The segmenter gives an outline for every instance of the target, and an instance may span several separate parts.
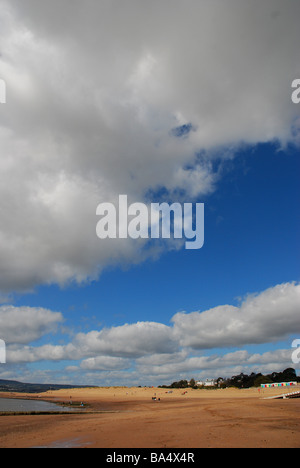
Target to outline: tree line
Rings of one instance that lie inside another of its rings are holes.
[[[274,383],[289,382],[291,381],[300,382],[300,377],[297,377],[295,369],[291,368],[288,368],[281,372],[274,372],[270,374],[264,375],[261,373],[252,373],[249,375],[243,373],[225,379],[221,377],[215,380],[215,387],[205,387],[208,388],[229,388],[227,387],[243,388],[260,387],[261,384]],[[181,389],[184,388],[194,388],[196,389],[201,388],[194,379],[188,380],[182,380],[174,382],[170,386],[164,385],[160,386],[160,388],[170,388],[168,389],[177,388]]]

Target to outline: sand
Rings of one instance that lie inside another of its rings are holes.
[[[176,390],[169,394],[167,389],[150,388],[101,388],[97,389],[81,389],[53,391],[41,394],[38,399],[59,402],[82,402],[88,405],[81,414],[27,415],[0,416],[0,448],[59,447],[74,448],[213,448],[300,448],[300,421],[299,417],[300,399],[273,400],[264,398],[275,394],[278,390],[265,390],[260,392],[256,389],[244,390],[231,389],[219,390]],[[0,397],[38,398],[38,395],[9,395],[5,392]],[[156,396],[157,402],[151,399]]]

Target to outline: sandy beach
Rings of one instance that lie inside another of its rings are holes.
[[[300,440],[299,399],[263,399],[275,394],[276,390],[260,392],[256,389],[242,390],[231,389],[219,390],[181,390],[174,389],[170,394],[168,389],[152,388],[101,388],[97,389],[79,389],[54,391],[36,395],[1,394],[0,397],[36,398],[54,402],[83,402],[86,406],[82,413],[43,415],[5,415],[0,417],[0,448],[48,447],[113,448],[220,448],[224,447],[245,448],[300,448]]]

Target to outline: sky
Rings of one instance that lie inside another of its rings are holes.
[[[292,361],[292,340],[300,338],[299,193],[300,104],[291,101],[293,81],[300,78],[299,0],[186,0],[121,1],[35,0],[0,0],[0,78],[6,85],[6,104],[0,104],[0,338],[6,343],[6,364],[0,364],[0,378],[30,382],[97,385],[160,385],[183,379],[207,379],[254,372],[270,373],[292,367],[299,371],[299,364]],[[183,242],[172,239],[98,239],[96,208],[101,203],[117,204],[120,195],[127,194],[129,203],[205,203],[204,246],[197,250],[186,250]]]

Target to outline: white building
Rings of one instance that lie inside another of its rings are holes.
[[[213,379],[209,380],[211,379],[206,379],[206,381],[197,381],[196,384],[197,386],[212,387],[216,386],[217,385],[217,381]]]

